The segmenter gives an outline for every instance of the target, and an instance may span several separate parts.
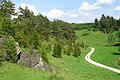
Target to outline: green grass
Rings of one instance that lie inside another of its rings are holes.
[[[117,60],[119,56],[120,58],[120,55],[116,55],[112,53],[118,52],[118,47],[112,46],[104,46],[108,44],[107,41],[107,37],[108,35],[103,33],[97,32],[90,32],[90,34],[86,36],[82,36],[83,31],[76,31],[76,33],[78,37],[78,41],[84,41],[84,43],[90,46],[95,47],[96,51],[95,49],[95,53],[92,54],[92,59],[96,61],[97,62],[99,62],[106,65],[116,68],[120,69],[120,66],[117,65]]]
[[[36,70],[19,65],[6,62],[2,62],[2,65],[0,67],[0,80],[59,80],[60,77],[61,78],[64,80],[118,80],[120,79],[120,75],[116,73],[110,71],[93,65],[87,62],[84,58],[87,53],[91,49],[84,50],[86,49],[82,49],[82,56],[78,58],[76,58],[71,55],[71,56],[64,55],[63,53],[62,57],[63,55],[62,59],[60,58],[56,58],[52,56],[52,53],[49,53],[48,55],[51,66],[52,64],[55,68],[56,67],[57,72],[54,74],[54,73],[45,72],[40,70]],[[52,77],[56,77],[53,75],[56,75],[58,78],[54,79],[51,79],[51,75]]]
[[[48,53],[49,62],[50,62],[49,64],[55,67],[57,72],[55,74],[53,73],[45,72],[40,70],[36,70],[19,65],[6,62],[2,62],[2,65],[0,67],[0,80],[120,80],[120,74],[115,73],[111,71],[98,67],[91,64],[86,61],[85,60],[84,58],[86,54],[90,51],[89,47],[88,49],[82,49],[82,53],[81,57],[77,58],[76,58],[71,55],[72,56],[68,56],[64,54],[62,54],[62,59],[60,58],[56,58],[52,56],[52,53]],[[112,54],[112,52],[116,52],[117,51],[117,47],[109,47],[103,46],[107,44],[107,36],[106,34],[102,34],[99,32],[91,32],[90,35],[86,36],[80,36],[82,35],[82,31],[76,31],[76,33],[78,37],[78,41],[83,41],[90,46],[92,46],[96,48],[96,52],[94,54],[93,52],[92,59],[93,59],[97,61],[103,62],[105,65],[107,62],[107,65],[114,65],[114,67],[117,67],[114,62],[118,56]]]
[[[81,50],[86,52],[82,52],[82,56],[78,58],[72,57],[74,56],[68,56],[63,54],[62,57],[63,55],[62,59],[58,58],[55,58],[51,56],[51,54],[48,55],[49,57],[50,64],[52,64],[57,67],[58,67],[58,73],[59,75],[64,77],[64,79],[69,80],[118,80],[120,79],[120,75],[118,75],[118,74],[102,68],[95,66],[91,64],[86,61],[85,60],[84,58],[87,53],[89,50]],[[68,71],[65,70],[68,69]]]
[[[0,80],[48,80],[48,76],[50,76],[50,74],[46,72],[38,70],[36,70],[29,68],[19,65],[11,63],[6,62],[2,62],[2,65],[0,67]]]
[[[79,41],[82,42],[82,41],[86,44],[90,46],[94,46],[98,45],[96,46],[105,45],[107,44],[107,37],[108,35],[103,33],[97,32],[92,32],[92,31],[88,34],[90,35],[84,36],[82,36],[83,32],[83,29],[82,31],[78,31],[77,29],[76,33],[78,42]]]
[[[92,54],[91,58],[97,62],[110,66],[116,68],[120,69],[120,66],[117,65],[117,60],[120,56],[120,55],[116,55],[112,53],[116,53],[118,51],[118,47],[110,46],[97,46],[96,45],[95,50],[96,48],[95,53]]]

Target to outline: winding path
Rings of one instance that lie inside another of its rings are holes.
[[[95,50],[96,49],[91,47],[91,51],[85,56],[85,60],[92,64],[97,66],[100,67],[110,70],[117,73],[120,73],[120,70],[118,69],[107,66],[100,63],[98,63],[92,60],[90,57]]]

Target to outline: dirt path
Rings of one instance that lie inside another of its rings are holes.
[[[91,51],[85,56],[85,60],[94,65],[107,69],[117,73],[120,73],[120,70],[118,69],[107,66],[100,63],[98,63],[94,61],[90,58],[92,54],[95,50],[96,49],[91,47]]]

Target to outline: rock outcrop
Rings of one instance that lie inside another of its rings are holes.
[[[54,72],[55,74],[55,68],[50,66],[45,62],[43,60],[40,54],[36,52],[38,51],[35,50],[30,50],[30,52],[28,52],[20,54],[20,59],[18,60],[18,64],[21,64],[25,66],[34,68],[35,69],[46,70],[44,71]]]

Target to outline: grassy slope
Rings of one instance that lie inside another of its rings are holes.
[[[106,46],[102,47],[104,46],[98,46],[94,48],[96,48],[95,54],[94,52],[92,56],[91,56],[93,60],[94,60],[103,64],[116,68],[120,69],[120,66],[117,65],[117,58],[120,57],[119,55],[112,54],[115,53],[118,49],[118,47]]]
[[[76,58],[72,56],[68,56],[63,54],[62,57],[63,55],[62,59],[51,57],[52,53],[50,53],[48,54],[49,60],[51,65],[53,65],[57,67],[57,73],[55,75],[63,77],[66,80],[118,80],[120,79],[120,75],[116,73],[110,71],[99,67],[97,67],[85,61],[84,58],[87,53],[90,50],[83,50],[82,48],[82,57],[78,58]],[[44,72],[45,71],[36,70],[28,68],[18,65],[10,63],[4,62],[0,68],[0,80],[50,80],[51,75],[53,75],[52,73]],[[98,45],[96,44],[103,45],[100,43],[105,43],[106,39],[104,34],[99,34],[99,32],[95,33],[90,33],[92,34],[88,36],[90,37],[85,36],[84,37],[80,35],[81,33],[82,32],[77,32],[77,35],[80,37],[78,38],[80,41],[83,40],[88,44],[91,46],[91,45],[93,46]],[[101,38],[100,42],[96,41],[92,41],[98,39],[99,40],[102,36],[102,40]],[[92,39],[91,37],[92,35],[93,37]],[[92,42],[94,42],[93,45],[92,44]],[[57,78],[56,80],[58,80]],[[97,37],[94,37],[95,36]],[[99,47],[98,48],[99,50]]]
[[[84,36],[82,36],[83,31],[76,31],[77,37],[78,39],[77,40],[81,42],[83,41],[84,43],[90,46],[94,46],[98,45],[96,46],[102,45],[106,45],[107,41],[107,35],[103,33],[102,34],[99,32],[90,32],[90,35]]]
[[[83,41],[90,46],[92,46],[96,48],[95,54],[94,52],[92,56],[91,56],[93,60],[96,60],[94,61],[99,62],[106,65],[117,68],[120,68],[120,66],[117,65],[117,61],[116,61],[119,56],[120,55],[114,55],[113,53],[118,51],[118,47],[109,46],[105,46],[107,43],[107,34],[102,33],[98,32],[91,32],[90,35],[86,36],[82,36],[83,31],[76,31],[78,38],[79,41]]]
[[[50,65],[51,64],[57,67],[57,71],[56,75],[59,76],[63,77],[64,79],[65,80],[119,80],[120,78],[120,76],[117,74],[108,70],[101,68],[95,66],[89,63],[84,60],[84,56],[86,55],[89,50],[81,50],[86,52],[82,52],[82,57],[76,58],[72,56],[68,56],[63,54],[63,55],[62,59],[58,58],[55,58],[50,55],[53,53],[49,53],[48,56],[50,61]],[[1,66],[0,67],[0,80],[52,80],[50,79],[51,75],[53,75],[52,73],[44,72],[45,71],[36,70],[28,68],[18,65],[10,63],[5,62],[1,64],[3,65]],[[54,80],[59,80],[57,79],[56,79]]]
[[[50,76],[50,74],[46,72],[42,71],[35,70],[30,68],[24,67],[20,65],[10,63],[6,62],[3,62],[1,66],[0,67],[0,80],[48,80],[48,76]]]
[[[120,78],[120,76],[117,74],[108,70],[98,67],[95,66],[87,62],[86,62],[84,58],[87,53],[89,50],[81,50],[86,52],[82,52],[82,57],[78,58],[76,58],[72,56],[68,56],[63,54],[63,55],[62,59],[52,57],[50,53],[49,55],[49,59],[51,64],[53,64],[58,67],[59,67],[58,72],[59,75],[62,76],[67,80],[119,80]],[[68,69],[68,71],[65,70]]]

